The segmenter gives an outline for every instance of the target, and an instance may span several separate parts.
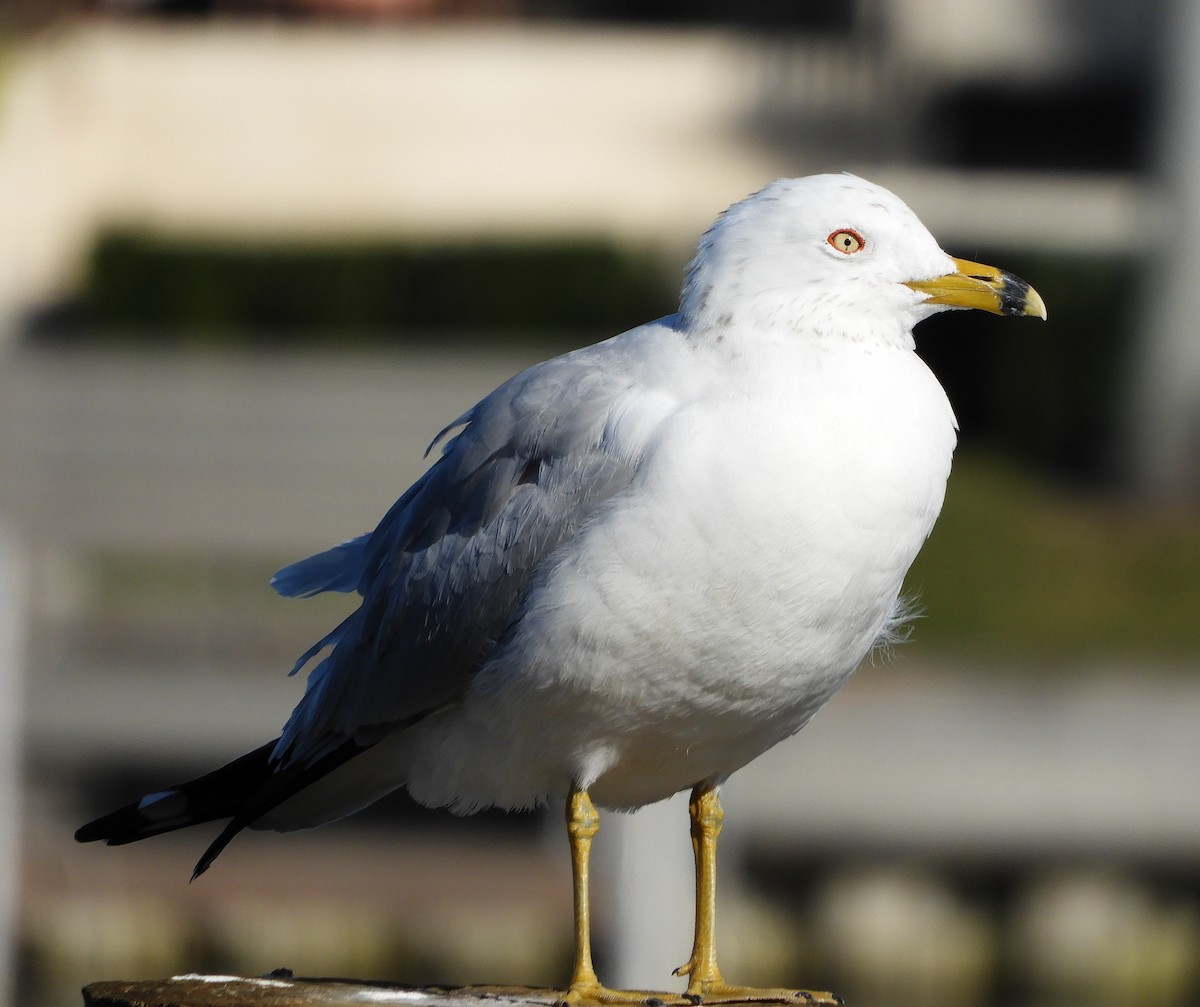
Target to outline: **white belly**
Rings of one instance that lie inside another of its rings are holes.
[[[895,351],[829,357],[750,396],[703,402],[676,415],[663,430],[638,481],[563,549],[530,595],[515,631],[475,679],[462,703],[428,719],[396,740],[394,754],[416,799],[470,809],[488,805],[527,806],[564,793],[572,782],[589,787],[598,804],[635,808],[707,779],[726,776],[805,724],[867,654],[895,607],[902,579],[939,512],[955,439],[953,417],[940,387],[914,354]]]

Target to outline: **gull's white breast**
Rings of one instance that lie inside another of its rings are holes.
[[[475,679],[464,701],[408,731],[400,754],[410,790],[417,799],[437,804],[523,806],[563,793],[572,781],[589,787],[598,804],[628,808],[657,800],[706,778],[726,776],[801,727],[868,653],[893,612],[904,575],[939,513],[955,440],[953,416],[942,389],[919,358],[908,349],[835,342],[804,346],[784,344],[756,355],[752,371],[737,362],[707,361],[715,378],[649,431],[640,476],[559,553],[531,592],[509,637]]]

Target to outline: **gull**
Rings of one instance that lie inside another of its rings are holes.
[[[280,570],[271,583],[285,597],[337,591],[360,594],[360,606],[300,658],[294,671],[311,665],[305,692],[277,739],[196,780],[160,790],[79,829],[76,839],[122,844],[203,822],[230,819],[194,868],[197,877],[244,827],[285,831],[314,827],[354,812],[402,786],[420,803],[466,813],[489,807],[516,809],[564,799],[573,878],[575,963],[561,999],[568,1004],[774,1000],[837,1002],[830,994],[727,983],[717,965],[715,931],[716,844],[724,820],[718,789],[736,770],[801,729],[875,647],[897,638],[908,613],[902,582],[941,509],[958,427],[944,390],[915,352],[912,327],[935,312],[958,307],[1045,318],[1044,302],[1026,282],[997,268],[948,256],[905,203],[878,185],[847,174],[777,180],[727,209],[703,236],[687,272],[677,313],[521,371],[437,434],[440,456],[369,533]],[[615,990],[602,985],[592,965],[589,858],[601,808],[634,809],[690,789],[689,813],[696,868],[696,919],[685,994]]]

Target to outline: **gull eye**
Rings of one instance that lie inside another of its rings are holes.
[[[827,238],[828,244],[839,252],[848,255],[854,254],[862,250],[865,246],[865,241],[861,235],[853,229],[844,228],[831,233]]]

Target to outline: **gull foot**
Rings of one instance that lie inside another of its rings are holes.
[[[844,1002],[841,997],[829,992],[782,988],[762,988],[732,985],[722,981],[705,983],[702,988],[682,993],[639,990],[614,990],[598,984],[578,985],[568,989],[554,1007],[593,1007],[598,1004],[607,1007],[713,1007],[745,1003],[766,1004],[799,1004],[811,1007],[843,1007]]]
[[[607,1007],[686,1007],[697,1002],[680,993],[638,990],[621,990],[611,989],[598,983],[574,984],[555,1002],[555,1007],[593,1007],[598,1004]]]
[[[697,1006],[710,1007],[721,1005],[748,1003],[775,1003],[811,1005],[815,1007],[842,1007],[844,1000],[832,992],[784,988],[763,988],[742,986],[716,981],[690,986],[684,998]]]

